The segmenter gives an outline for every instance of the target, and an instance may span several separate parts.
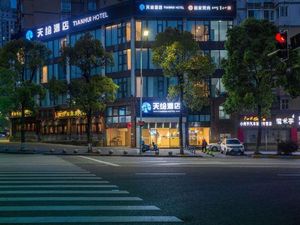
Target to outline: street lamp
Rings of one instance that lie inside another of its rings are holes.
[[[139,122],[140,130],[140,155],[142,152],[142,122],[143,118],[142,116],[143,92],[143,50],[144,36],[146,40],[149,35],[149,31],[148,30],[144,30],[141,37],[140,57],[140,124]]]

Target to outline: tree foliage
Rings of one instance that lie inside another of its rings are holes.
[[[91,132],[92,116],[105,109],[107,103],[114,101],[116,92],[118,87],[111,78],[99,76],[100,74],[96,76],[92,76],[92,71],[98,67],[102,67],[106,65],[111,65],[113,61],[111,54],[105,51],[100,41],[96,40],[88,33],[86,33],[76,42],[74,46],[67,46],[62,49],[63,57],[67,63],[80,69],[81,73],[81,78],[76,80],[72,80],[69,86],[71,98],[70,101],[72,107],[81,109],[87,116],[87,131],[88,151],[92,151],[92,141]]]
[[[36,84],[36,76],[39,69],[45,64],[50,52],[45,46],[44,44],[37,42],[33,42],[21,39],[18,40],[13,40],[8,43],[1,49],[0,56],[0,97],[1,101],[0,106],[0,111],[8,116],[9,112],[16,110],[21,112],[21,143],[25,142],[24,118],[25,114],[24,113],[25,109],[35,112],[37,108],[37,97],[43,97],[44,93],[44,90],[42,86]]]
[[[237,112],[241,113],[254,113],[258,115],[259,121],[256,150],[258,153],[261,142],[261,124],[263,116],[268,116],[274,99],[273,88],[277,87],[279,77],[281,77],[285,67],[278,57],[268,57],[268,54],[276,50],[275,42],[274,38],[277,31],[276,27],[273,23],[263,20],[248,19],[241,24],[228,31],[225,47],[228,52],[228,58],[223,64],[225,72],[222,80],[227,91],[228,96],[224,105],[226,111],[229,113]]]
[[[164,75],[168,77],[176,77],[178,81],[177,85],[172,85],[169,89],[168,99],[173,100],[180,101],[181,105],[181,109],[179,125],[181,154],[183,152],[182,118],[184,109],[187,109],[191,111],[197,111],[201,110],[203,106],[208,104],[209,90],[206,82],[215,69],[210,59],[202,53],[197,42],[194,39],[192,34],[186,31],[182,32],[173,28],[167,28],[164,32],[157,34],[153,49],[153,62],[162,68]]]

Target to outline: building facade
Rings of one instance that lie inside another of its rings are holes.
[[[47,82],[54,77],[68,81],[81,77],[78,68],[63,65],[60,58],[60,47],[66,43],[73,45],[85,32],[89,32],[105,46],[106,50],[112,52],[114,60],[114,65],[103,68],[98,68],[93,71],[94,75],[105,75],[111,77],[118,86],[117,101],[113,104],[108,106],[104,116],[99,113],[93,120],[93,132],[95,141],[107,146],[139,146],[140,131],[139,127],[140,109],[139,103],[141,88],[141,71],[143,75],[143,90],[142,115],[144,124],[141,131],[145,143],[156,142],[160,148],[179,147],[179,133],[178,129],[180,104],[176,102],[167,102],[168,87],[176,83],[176,79],[164,77],[161,70],[152,61],[152,51],[151,47],[157,33],[164,31],[168,26],[191,32],[199,44],[204,53],[211,56],[217,68],[210,81],[210,90],[211,104],[200,112],[185,116],[183,124],[187,131],[185,137],[191,145],[199,145],[204,137],[208,141],[216,141],[225,136],[236,136],[238,127],[236,120],[231,116],[226,114],[222,106],[225,90],[221,81],[222,73],[221,60],[227,56],[224,46],[227,30],[232,27],[236,16],[236,3],[232,1],[220,1],[190,4],[185,1],[161,1],[157,3],[136,0],[120,3],[77,17],[64,18],[47,24],[24,29],[24,36],[31,40],[43,41],[52,52],[49,63],[42,68],[35,81],[46,86]],[[51,98],[51,94],[48,90],[46,96],[40,103],[41,107],[39,114],[35,118],[28,116],[28,131],[32,131],[32,136],[38,136],[44,141],[80,141],[85,139],[85,116],[78,112],[70,111],[67,106],[67,96],[61,96],[55,100]],[[13,119],[13,135],[19,132],[18,117]],[[144,30],[149,30],[149,35],[146,39],[142,35]]]
[[[0,3],[0,33],[1,37],[0,42],[0,47],[1,47],[11,40],[13,35],[19,31],[16,28],[17,17],[17,13],[16,9],[12,7],[10,0],[2,0]]]

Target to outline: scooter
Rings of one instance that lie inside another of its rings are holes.
[[[159,149],[157,145],[153,142],[152,143],[152,147],[149,146],[151,145],[147,145],[143,143],[142,144],[142,152],[151,151],[159,152]]]

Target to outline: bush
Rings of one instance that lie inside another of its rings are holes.
[[[288,155],[292,153],[297,151],[298,149],[298,144],[296,142],[290,141],[280,141],[282,142],[278,143],[278,149],[277,147],[278,154],[283,154]]]

